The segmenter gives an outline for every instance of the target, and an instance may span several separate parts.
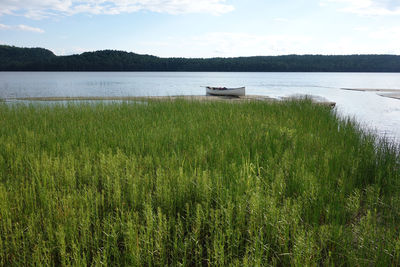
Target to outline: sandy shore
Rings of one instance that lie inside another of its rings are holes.
[[[372,89],[354,88],[340,88],[343,90],[359,91],[366,92],[379,92],[384,94],[378,94],[379,96],[391,98],[400,100],[400,89]]]
[[[400,100],[400,92],[397,92],[397,93],[381,94],[379,94],[379,96],[391,98],[398,99]]]
[[[356,91],[369,92],[395,92],[400,93],[400,89],[375,89],[367,88],[369,89],[359,88],[341,88],[339,89],[346,90]]]
[[[142,97],[128,96],[121,96],[99,97],[34,97],[14,98],[9,100],[39,101],[99,101],[103,100],[118,101],[136,101],[159,100],[163,101],[168,100],[175,100],[179,99],[199,101],[236,101],[255,100],[272,101],[277,100],[265,96],[251,95],[241,97],[227,96],[216,96],[190,95],[186,96],[181,95],[177,96],[146,96]]]
[[[185,96],[179,95],[181,96],[156,96],[142,97],[126,96],[120,97],[116,96],[110,97],[28,97],[7,99],[7,101],[104,101],[147,101],[151,100],[158,101],[171,101],[180,99],[194,101],[225,101],[232,102],[255,101],[280,101],[279,99],[273,98],[267,96],[257,95],[248,95],[239,97],[229,96],[216,96],[194,95]],[[336,103],[327,101],[320,101],[314,100],[316,103],[329,106],[334,107]]]

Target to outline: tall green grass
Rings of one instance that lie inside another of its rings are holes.
[[[331,109],[305,101],[296,101],[280,103],[217,103],[189,101],[165,102],[139,104],[20,105],[14,106],[0,104],[0,265],[65,265],[189,266],[238,266],[335,265],[356,266],[371,265],[388,266],[400,264],[400,159],[398,147],[365,132],[350,120],[339,119]]]

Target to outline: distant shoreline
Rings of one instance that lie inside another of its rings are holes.
[[[399,73],[400,69],[400,56],[396,55],[295,55],[261,56],[218,58],[165,58],[149,55],[145,55],[122,51],[106,50],[87,52],[78,55],[58,56],[49,50],[42,48],[21,48],[12,46],[0,45],[0,71],[149,71],[186,72],[338,72]]]

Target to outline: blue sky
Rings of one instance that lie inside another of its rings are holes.
[[[51,50],[58,55],[65,55],[105,49],[113,49],[165,57],[224,57],[297,54],[400,54],[400,0],[96,0],[0,0],[0,44],[4,44],[25,47],[43,47]]]

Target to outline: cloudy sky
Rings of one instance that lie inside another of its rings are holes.
[[[400,54],[400,0],[0,0],[0,44],[4,44],[25,47],[43,47],[51,50],[58,55],[65,55],[105,49],[112,49],[168,57],[227,57],[265,55],[304,54]]]

